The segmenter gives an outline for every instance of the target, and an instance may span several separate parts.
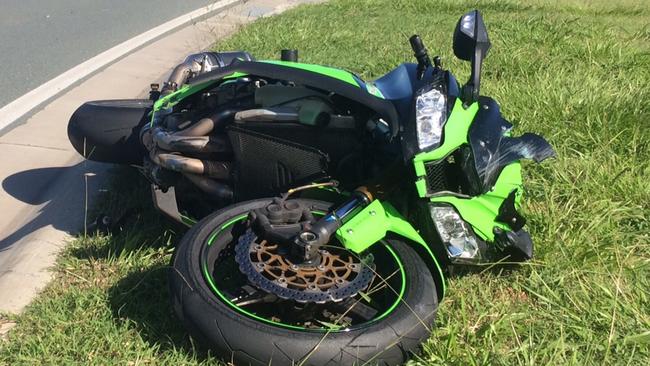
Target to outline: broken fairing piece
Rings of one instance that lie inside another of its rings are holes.
[[[536,134],[526,133],[519,137],[510,137],[512,125],[501,116],[498,105],[492,98],[480,97],[482,107],[476,116],[477,122],[472,125],[469,132],[469,140],[473,154],[476,170],[479,179],[482,184],[482,192],[488,191],[495,183],[502,169],[509,164],[524,159],[531,159],[538,163],[550,157],[556,156],[554,150],[544,138]]]

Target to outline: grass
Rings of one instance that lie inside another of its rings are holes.
[[[322,5],[304,6],[279,16],[258,21],[216,46],[220,49],[247,49],[259,58],[277,58],[281,48],[299,48],[301,61],[329,64],[356,71],[364,78],[378,77],[399,63],[411,60],[407,37],[419,32],[432,54],[441,54],[445,65],[465,81],[469,66],[454,59],[451,49],[451,34],[457,18],[468,9],[481,8],[493,43],[484,71],[482,93],[499,100],[504,115],[516,125],[516,132],[530,131],[546,135],[558,153],[558,158],[540,165],[526,164],[526,212],[536,248],[536,259],[514,271],[492,270],[450,278],[448,295],[440,307],[436,328],[412,364],[484,365],[489,364],[605,364],[638,365],[650,363],[650,129],[650,91],[650,6],[643,0],[612,2],[604,0],[532,1],[474,1],[338,0]],[[140,181],[134,190],[135,173],[121,170],[100,208],[112,214],[133,206],[139,213],[120,234],[104,237],[80,238],[71,243],[58,262],[56,279],[21,316],[3,317],[19,324],[0,345],[0,364],[67,363],[112,364],[196,364],[216,362],[207,351],[194,346],[175,319],[168,303],[165,271],[175,242],[182,234],[161,219],[150,207],[146,185]]]

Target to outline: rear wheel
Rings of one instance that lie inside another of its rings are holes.
[[[420,342],[429,336],[437,307],[436,289],[428,267],[412,248],[400,240],[387,240],[377,244],[361,256],[348,252],[334,241],[323,249],[323,264],[320,269],[299,268],[277,253],[277,246],[262,240],[252,243],[245,255],[259,266],[257,271],[287,288],[287,296],[278,296],[261,289],[244,273],[241,254],[242,237],[248,234],[247,214],[252,210],[267,206],[272,200],[265,199],[240,203],[206,217],[186,234],[175,252],[170,282],[175,311],[193,336],[205,342],[227,360],[234,360],[235,364],[276,365],[380,364],[390,365],[403,363]],[[354,281],[364,266],[371,269],[371,278],[368,285],[335,302],[309,297],[292,297],[290,289],[306,289],[331,291]],[[331,204],[319,201],[295,200],[308,207],[316,215],[326,212]]]
[[[70,119],[68,126],[68,136],[71,143],[77,152],[87,159],[95,161],[119,164],[133,164],[140,165],[145,154],[145,150],[139,139],[140,128],[150,120],[149,113],[152,108],[152,101],[141,99],[127,99],[125,100],[105,100],[86,102],[76,110]]]

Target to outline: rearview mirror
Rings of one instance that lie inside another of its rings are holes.
[[[463,100],[466,104],[470,104],[478,100],[479,94],[481,70],[482,63],[488,52],[491,45],[488,36],[486,28],[479,10],[473,10],[463,15],[459,20],[456,26],[453,39],[453,46],[454,54],[460,59],[467,61],[471,61],[472,65],[471,75],[467,83],[463,87]]]

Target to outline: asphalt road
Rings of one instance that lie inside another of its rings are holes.
[[[139,0],[135,1],[117,0],[20,0],[0,0],[0,108],[36,87],[82,62],[128,39],[178,16],[215,2],[215,0]]]

